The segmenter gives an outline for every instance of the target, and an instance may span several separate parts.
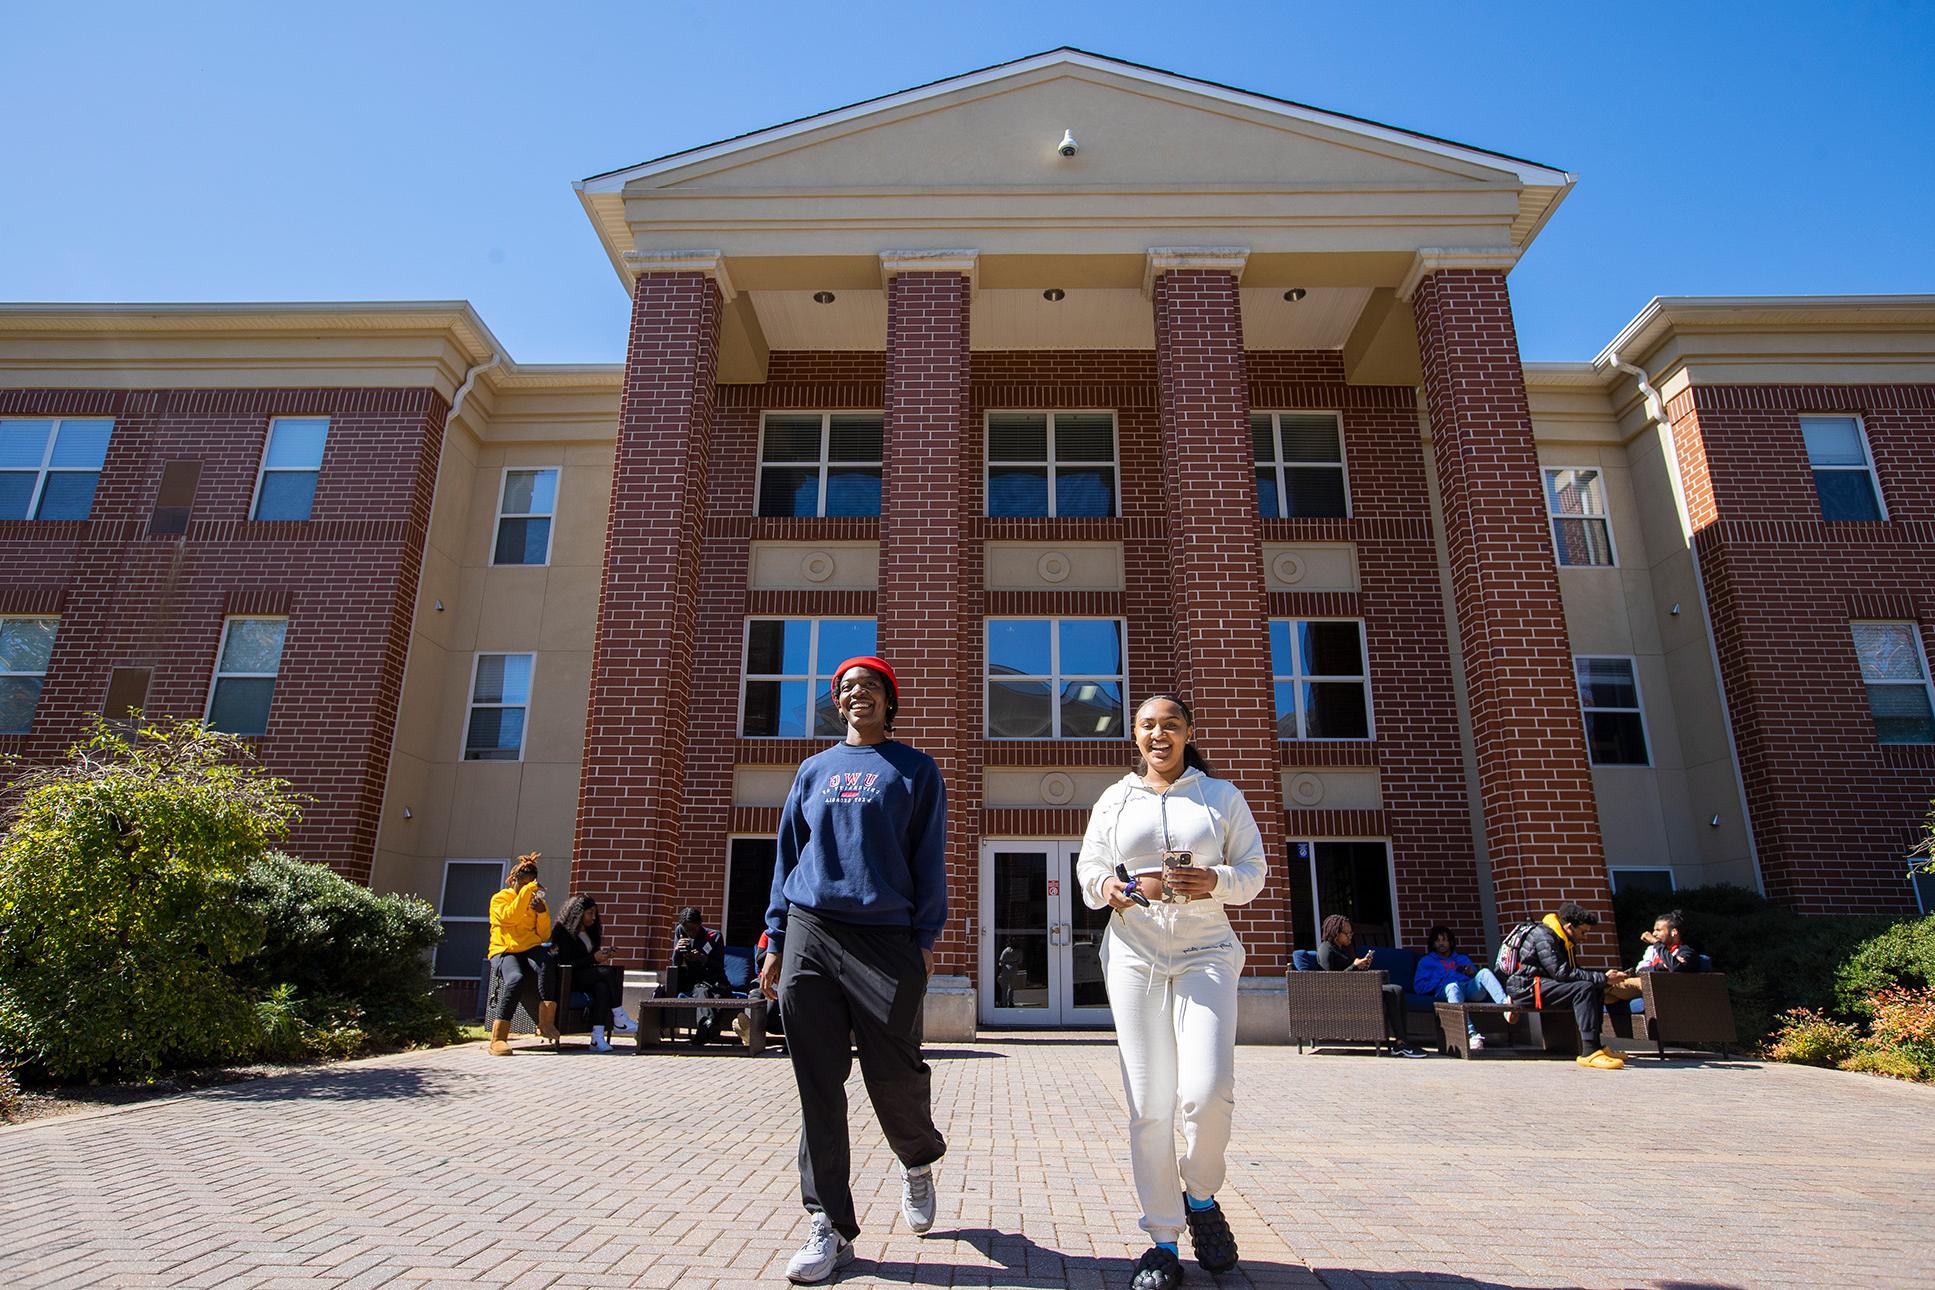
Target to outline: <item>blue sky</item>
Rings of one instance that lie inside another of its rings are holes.
[[[520,362],[622,360],[627,300],[569,185],[586,175],[1065,43],[1533,159],[1573,171],[1580,183],[1512,278],[1524,356],[1534,360],[1588,359],[1654,294],[1935,292],[1935,4],[1302,4],[978,3],[970,5],[680,3],[13,5],[0,21],[0,297],[22,301],[470,299]]]

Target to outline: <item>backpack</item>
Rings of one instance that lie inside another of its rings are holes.
[[[1494,965],[1494,971],[1501,981],[1508,979],[1519,970],[1525,942],[1533,930],[1541,925],[1538,921],[1526,921],[1515,926],[1502,941]]]

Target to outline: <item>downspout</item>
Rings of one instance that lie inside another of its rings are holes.
[[[1664,437],[1664,453],[1676,507],[1687,546],[1696,592],[1704,621],[1704,631],[1730,760],[1734,770],[1738,805],[1757,894],[1766,895],[1752,821],[1745,795],[1744,782],[1724,676],[1720,661],[1701,562],[1694,536],[1673,429],[1665,411],[1663,399],[1649,381],[1644,368],[1623,361],[1616,350],[1607,355],[1609,366],[1632,376],[1642,397],[1645,413]]]
[[[501,352],[493,352],[490,358],[484,362],[470,368],[467,372],[464,379],[454,394],[450,410],[446,418],[446,433],[457,417],[470,390],[479,376],[483,373],[499,366],[502,361]]]

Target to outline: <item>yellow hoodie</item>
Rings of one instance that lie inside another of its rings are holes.
[[[551,921],[548,911],[531,909],[531,905],[538,892],[538,884],[533,880],[514,890],[508,886],[493,896],[490,905],[490,927],[489,956],[526,951],[543,943],[550,937]]]
[[[1576,956],[1576,948],[1574,942],[1566,933],[1556,914],[1547,913],[1542,920],[1543,924],[1557,935],[1564,949],[1568,964],[1574,963]]]

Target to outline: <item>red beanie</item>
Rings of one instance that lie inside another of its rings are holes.
[[[830,681],[830,692],[836,701],[839,681],[846,671],[855,666],[863,666],[884,675],[889,687],[889,699],[898,706],[898,681],[892,669],[883,659],[872,656],[855,656],[842,662],[833,671]]]

